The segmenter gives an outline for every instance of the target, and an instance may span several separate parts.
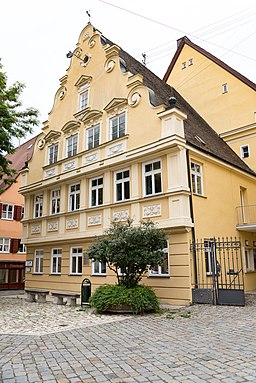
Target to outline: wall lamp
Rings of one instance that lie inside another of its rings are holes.
[[[78,55],[73,52],[69,51],[66,55],[67,58],[72,58],[74,56],[84,63],[84,64],[88,62],[89,61],[89,57],[90,56],[86,55],[85,56],[83,59],[78,56]]]

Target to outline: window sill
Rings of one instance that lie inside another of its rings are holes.
[[[50,273],[49,276],[61,276],[61,273]]]
[[[71,274],[68,274],[68,276],[82,276],[82,273],[76,273],[78,274],[73,273],[69,273]]]
[[[33,272],[32,275],[43,275],[43,273],[35,272]]]
[[[95,276],[96,277],[105,277],[108,275],[106,274],[102,274],[104,273],[100,274],[94,273],[90,275],[93,277]]]
[[[170,274],[163,275],[159,274],[152,274],[147,276],[149,277],[147,278],[170,278],[171,277]]]

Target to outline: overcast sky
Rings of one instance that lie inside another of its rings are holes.
[[[217,0],[213,1],[199,0],[159,0],[154,2],[147,0],[111,0],[107,1],[99,0],[0,0],[1,21],[0,26],[0,56],[10,84],[17,80],[26,84],[26,88],[22,96],[23,107],[32,106],[40,110],[40,122],[45,121],[52,106],[55,93],[59,86],[59,79],[65,74],[70,61],[66,57],[67,52],[74,49],[81,31],[89,20],[86,11],[90,11],[91,17],[91,23],[107,37],[125,50],[138,60],[142,61],[142,53],[146,53],[147,67],[162,78],[175,52],[177,39],[186,35],[194,42],[204,48],[256,83],[256,0]],[[39,133],[41,126],[34,133]]]

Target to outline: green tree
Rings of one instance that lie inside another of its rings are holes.
[[[164,253],[162,249],[166,246],[166,240],[164,232],[156,227],[154,223],[150,221],[144,222],[137,226],[132,225],[132,220],[128,219],[126,223],[112,222],[111,227],[105,231],[104,235],[99,237],[96,241],[89,249],[87,253],[90,259],[101,262],[106,262],[109,268],[114,271],[117,277],[119,285],[123,285],[129,288],[135,287],[139,282],[146,271],[157,264],[162,265]]]
[[[3,66],[0,61],[0,178],[4,183],[9,184],[15,181],[13,177],[16,173],[15,169],[11,169],[11,162],[5,156],[15,151],[13,140],[15,138],[19,139],[25,137],[27,133],[32,133],[33,127],[39,124],[38,116],[39,112],[33,108],[28,108],[22,112],[21,108],[22,104],[20,98],[24,88],[24,83],[16,82],[8,88],[7,83],[7,77],[3,70]]]

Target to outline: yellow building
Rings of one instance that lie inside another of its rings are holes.
[[[256,151],[256,84],[251,81],[216,57],[191,41],[186,37],[179,39],[177,49],[169,66],[164,76],[164,81],[176,88],[179,92],[216,131],[248,165],[255,171],[256,167],[255,159]]]
[[[116,278],[105,265],[89,261],[86,251],[95,238],[108,228],[112,220],[125,221],[130,217],[137,223],[144,219],[152,220],[165,230],[168,238],[165,263],[151,270],[143,277],[143,283],[153,287],[161,303],[188,304],[192,301],[192,287],[198,287],[202,268],[207,279],[212,279],[215,273],[208,258],[210,238],[222,236],[234,237],[238,235],[236,209],[240,204],[241,194],[249,202],[253,201],[255,194],[255,174],[177,92],[119,47],[107,39],[89,23],[80,34],[75,50],[67,54],[71,61],[66,74],[60,80],[60,86],[56,93],[53,107],[36,142],[34,155],[29,164],[29,171],[23,170],[21,192],[25,198],[25,206],[23,239],[27,246],[27,260],[32,265],[26,269],[26,288],[55,291],[80,292],[81,282],[85,277],[90,279],[93,290],[101,284],[116,283]],[[199,238],[209,239],[203,251],[203,267],[197,257],[196,246],[190,246]],[[244,269],[246,262],[253,263],[253,253],[249,252],[237,263],[239,270],[229,267],[229,276]],[[242,250],[245,238],[251,243],[256,240],[256,235],[252,233],[242,239],[242,245],[234,245],[235,252]],[[256,288],[256,284],[247,278],[245,289]]]

